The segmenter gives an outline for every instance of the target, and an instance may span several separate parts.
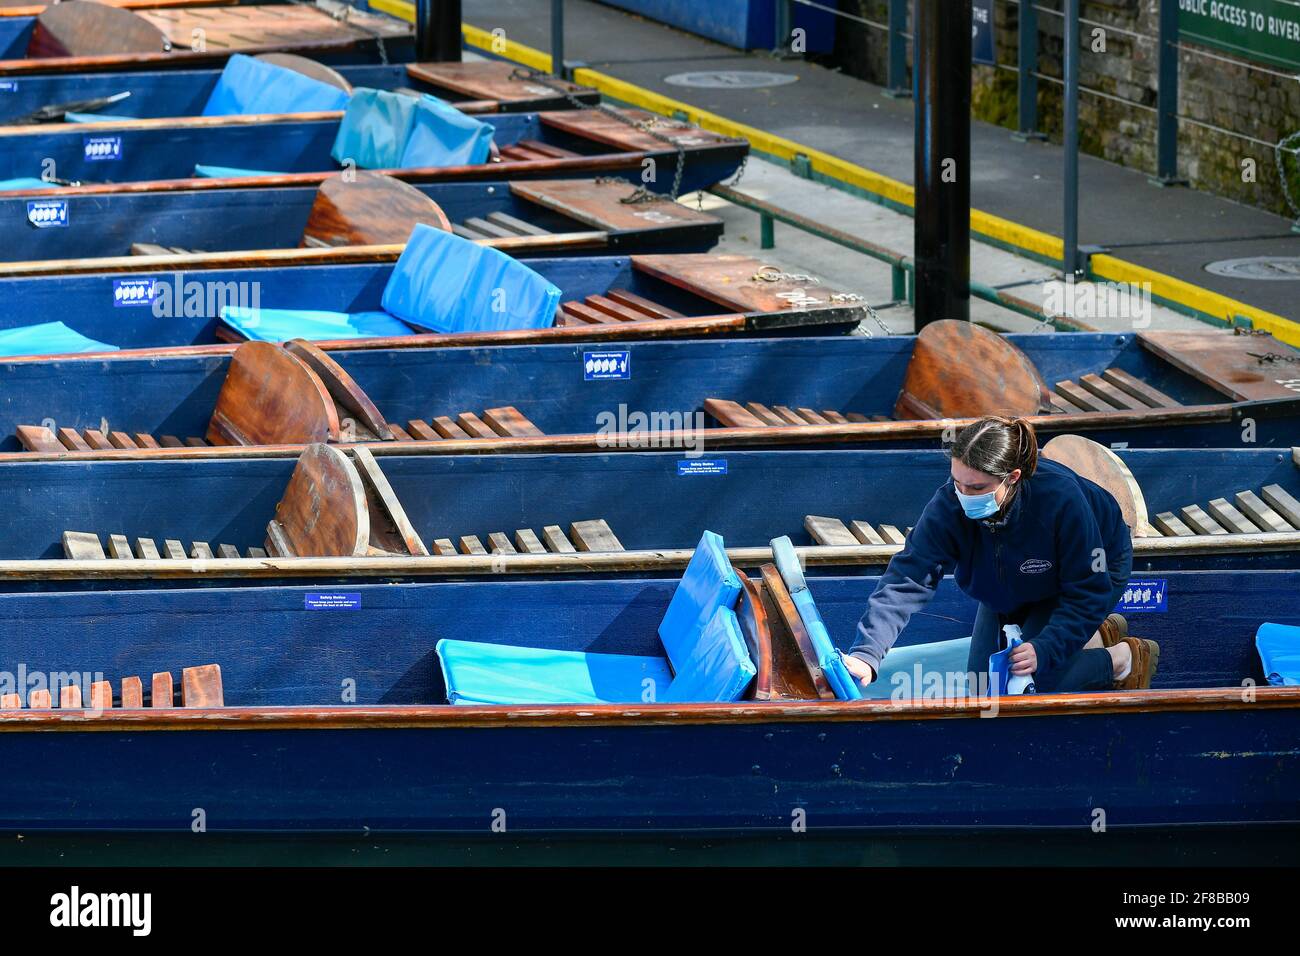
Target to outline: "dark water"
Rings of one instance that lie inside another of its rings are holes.
[[[681,837],[615,834],[568,837],[393,835],[268,836],[248,834],[8,834],[0,837],[0,866],[763,866],[979,866],[1032,865],[1101,866],[1260,866],[1294,864],[1300,845],[1300,829],[1220,828],[1201,830],[1157,830],[1028,834],[1002,830],[974,836],[969,833],[881,834],[724,835]]]

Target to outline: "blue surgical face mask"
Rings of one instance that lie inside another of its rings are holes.
[[[965,514],[972,519],[984,519],[996,514],[1000,507],[997,501],[997,489],[987,493],[976,495],[965,495],[954,487],[955,492]],[[1000,489],[1006,478],[998,487]]]

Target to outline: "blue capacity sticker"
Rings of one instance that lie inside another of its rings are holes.
[[[1125,591],[1115,610],[1121,613],[1150,612],[1168,612],[1167,580],[1163,579],[1134,580],[1129,581]]]
[[[604,351],[602,352],[584,352],[583,370],[585,381],[620,379],[630,379],[630,351]]]
[[[7,93],[18,92],[18,82],[15,80],[2,80],[0,83],[0,92]]]
[[[728,471],[728,464],[726,459],[697,459],[693,460],[678,460],[677,465],[677,476],[702,475],[726,475]]]
[[[83,141],[85,161],[94,161],[116,160],[121,158],[122,148],[122,140],[120,136],[86,136]]]
[[[357,592],[307,592],[304,597],[304,610],[352,610],[359,609],[361,605],[361,594]]]
[[[146,278],[114,279],[113,284],[114,307],[139,306],[149,305],[152,301],[155,289],[155,280],[151,277]]]
[[[58,227],[66,227],[68,223],[68,206],[66,200],[35,200],[27,202],[27,218],[30,224],[39,228]]]

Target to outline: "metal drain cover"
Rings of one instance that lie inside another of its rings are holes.
[[[728,89],[748,89],[784,85],[797,82],[798,77],[794,75],[760,71],[720,70],[680,73],[667,76],[665,82],[672,85],[695,88]]]
[[[1260,256],[1217,261],[1205,265],[1205,270],[1213,274],[1232,278],[1273,281],[1300,280],[1300,257]]]

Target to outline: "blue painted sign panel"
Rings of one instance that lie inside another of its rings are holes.
[[[27,218],[30,224],[38,228],[59,227],[66,227],[68,223],[68,205],[66,200],[35,200],[27,202]]]
[[[352,610],[359,609],[361,605],[361,592],[305,592],[304,597],[304,610]]]
[[[1168,612],[1167,579],[1131,579],[1120,601],[1115,610],[1121,613],[1154,612]]]
[[[601,352],[584,352],[583,367],[585,381],[619,379],[630,379],[630,351],[603,351]]]
[[[680,460],[677,464],[677,476],[702,475],[724,475],[728,473],[728,464],[726,459],[698,459],[694,460]]]
[[[118,136],[85,136],[84,141],[84,158],[88,161],[103,161],[120,159],[122,151],[122,138]]]

